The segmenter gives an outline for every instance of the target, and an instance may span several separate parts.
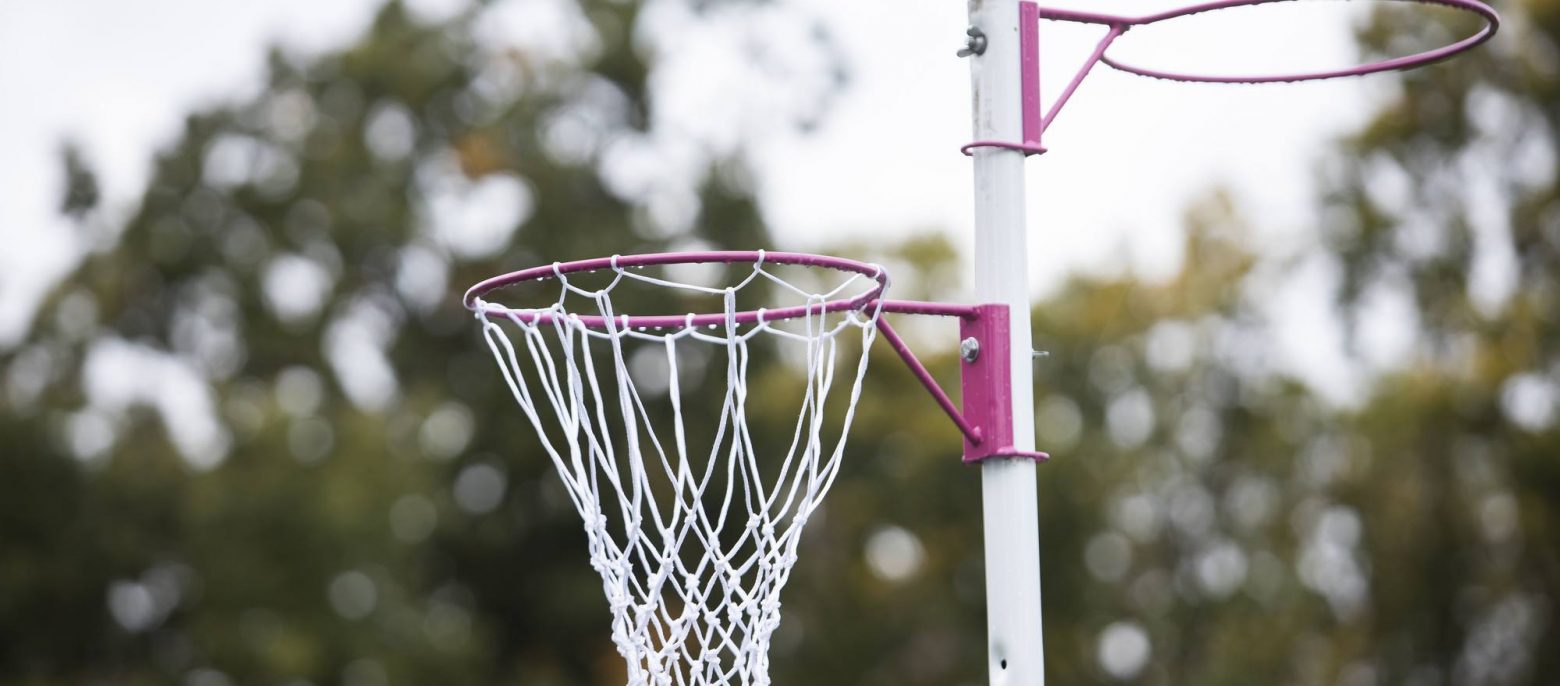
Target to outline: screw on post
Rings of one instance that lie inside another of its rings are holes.
[[[967,37],[965,46],[956,53],[959,58],[983,55],[987,48],[988,40],[983,31],[977,27],[971,26],[966,31]]]
[[[969,337],[962,340],[960,344],[960,357],[967,363],[973,363],[978,359],[980,351],[980,343],[975,337]]]

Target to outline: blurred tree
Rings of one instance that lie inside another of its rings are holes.
[[[1340,144],[1321,166],[1327,218],[1324,248],[1342,269],[1339,302],[1366,366],[1389,370],[1350,429],[1366,439],[1341,500],[1358,509],[1373,582],[1358,625],[1359,643],[1339,655],[1371,666],[1382,680],[1464,684],[1551,683],[1560,676],[1560,573],[1560,340],[1560,188],[1555,150],[1560,123],[1560,76],[1554,56],[1560,48],[1560,2],[1537,0],[1500,6],[1507,22],[1490,46],[1432,69],[1403,74],[1397,92],[1366,127]],[[1469,31],[1469,23],[1447,23],[1437,32],[1406,37],[1394,29],[1407,24],[1399,11],[1383,8],[1362,36],[1367,53],[1384,54]],[[1393,348],[1378,344],[1382,319],[1412,331],[1407,344]]]
[[[1560,677],[1560,565],[1560,358],[1556,357],[1560,231],[1555,143],[1560,87],[1553,57],[1560,48],[1560,4],[1542,1],[1501,7],[1507,26],[1494,44],[1446,63],[1400,75],[1393,97],[1363,131],[1340,142],[1320,166],[1325,224],[1311,253],[1278,260],[1262,255],[1234,206],[1216,194],[1189,211],[1183,270],[1164,284],[1080,279],[1035,311],[1036,341],[1052,355],[1040,363],[1037,420],[1041,443],[1060,457],[1040,470],[1049,678],[1065,683],[1548,684]],[[918,407],[871,403],[852,441],[861,454],[820,528],[825,544],[866,548],[842,584],[838,556],[803,555],[807,582],[795,585],[806,660],[778,662],[777,675],[805,684],[815,660],[864,671],[860,683],[976,683],[984,667],[977,487],[964,478],[949,486],[944,466],[921,455],[957,439],[925,401]],[[1348,365],[1361,390],[1357,401],[1340,408],[1281,372],[1270,315],[1275,283],[1318,260],[1338,266],[1337,310],[1354,344]],[[1367,55],[1398,54],[1448,42],[1475,28],[1456,20],[1407,36],[1400,29],[1425,25],[1420,8],[1383,8],[1361,35]],[[890,527],[905,527],[924,545],[924,570],[887,593],[870,575],[872,539]],[[916,396],[890,357],[881,355],[866,398]],[[850,620],[863,616],[892,618],[869,636]],[[850,645],[858,656],[815,653],[829,645]]]
[[[513,408],[459,300],[460,288],[505,268],[590,255],[664,250],[672,246],[751,247],[768,243],[737,150],[708,147],[662,119],[649,83],[656,61],[678,47],[647,25],[809,21],[806,16],[754,3],[590,3],[547,5],[514,2],[479,5],[444,21],[422,20],[395,1],[385,6],[359,42],[337,53],[301,60],[274,52],[263,92],[248,101],[192,114],[178,143],[159,156],[153,178],[129,223],[85,242],[97,246],[43,304],[39,321],[19,347],[0,354],[6,380],[0,422],[0,683],[615,683],[624,671],[607,636],[599,582],[589,573],[576,519],[534,443],[512,440]],[[72,146],[64,154],[69,190],[62,209],[95,230],[96,182],[82,155]],[[792,114],[804,125],[827,98],[826,88]],[[826,54],[827,32],[802,31]]]

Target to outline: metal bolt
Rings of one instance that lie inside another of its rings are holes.
[[[977,27],[972,26],[967,29],[966,33],[968,37],[966,41],[965,47],[960,49],[957,53],[958,57],[968,57],[974,55],[983,55],[987,48],[988,41],[986,35]]]
[[[979,341],[973,337],[962,339],[960,346],[960,357],[967,363],[972,363],[976,361],[979,355],[980,349]]]
[[[1049,351],[1037,350],[1033,350],[1032,355],[1035,359],[1047,357],[1050,355]]]

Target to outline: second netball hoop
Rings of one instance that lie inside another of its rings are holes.
[[[1440,61],[1476,47],[1493,37],[1500,25],[1499,14],[1479,0],[1386,0],[1392,2],[1447,7],[1477,16],[1484,25],[1475,33],[1453,43],[1409,55],[1390,58],[1346,68],[1271,74],[1205,74],[1174,71],[1130,64],[1112,57],[1108,51],[1116,41],[1131,29],[1225,9],[1270,5],[1294,0],[1218,0],[1145,15],[1129,16],[1044,7],[1028,1],[1019,3],[1019,31],[1022,66],[1023,136],[1021,141],[977,140],[961,148],[966,155],[982,147],[1017,150],[1029,155],[1046,152],[1041,140],[1044,133],[1095,65],[1102,63],[1121,72],[1171,81],[1231,84],[1292,83],[1358,76],[1387,71],[1410,69]],[[1039,73],[1039,23],[1044,20],[1100,25],[1107,30],[1086,60],[1048,109],[1042,106]]]

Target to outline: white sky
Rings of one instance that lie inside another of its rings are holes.
[[[99,172],[110,209],[126,212],[147,179],[153,152],[175,141],[183,116],[197,106],[253,93],[260,82],[266,45],[278,42],[294,50],[313,51],[341,45],[359,32],[380,0],[171,0],[43,2],[0,0],[0,184],[0,323],[0,342],[15,339],[28,303],[65,267],[72,251],[68,227],[55,213],[62,193],[57,150],[66,136],[80,140]],[[1311,162],[1330,137],[1359,123],[1374,98],[1369,89],[1391,86],[1385,78],[1281,86],[1235,87],[1173,84],[1119,74],[1101,65],[1085,83],[1046,137],[1051,152],[1029,163],[1032,276],[1038,295],[1053,289],[1070,270],[1134,270],[1152,277],[1177,267],[1180,213],[1196,194],[1219,182],[1233,187],[1244,211],[1281,243],[1294,243],[1311,201]],[[783,130],[756,144],[762,202],[782,248],[804,248],[841,237],[893,237],[913,230],[946,229],[967,248],[971,212],[970,163],[956,151],[969,134],[968,63],[953,56],[963,37],[965,4],[957,0],[907,2],[888,0],[788,0],[825,19],[847,54],[852,81],[818,131],[804,137]],[[1349,32],[1357,3],[1283,3],[1258,10],[1240,10],[1131,31],[1116,43],[1119,57],[1167,67],[1329,67],[1347,64],[1353,55]],[[1093,28],[1043,25],[1046,92],[1056,92],[1097,39]],[[1070,1],[1057,4],[1137,12],[1166,3]],[[1289,323],[1299,331],[1315,326],[1327,313],[1317,308]],[[411,6],[446,6],[459,0],[420,0]],[[1302,345],[1288,355],[1319,355]]]

